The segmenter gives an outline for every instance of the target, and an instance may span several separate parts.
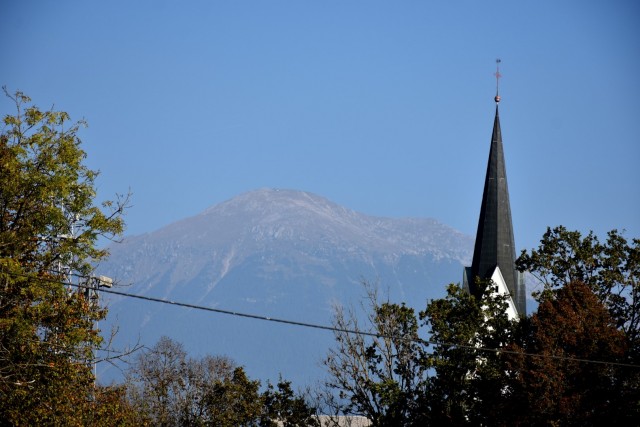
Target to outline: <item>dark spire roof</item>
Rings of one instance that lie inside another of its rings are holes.
[[[499,98],[496,94],[496,109],[482,202],[469,283],[471,294],[477,294],[473,280],[474,277],[490,278],[496,267],[499,267],[519,313],[524,316],[526,310],[523,285],[519,281],[518,273],[515,267],[515,248],[505,164],[498,108]]]

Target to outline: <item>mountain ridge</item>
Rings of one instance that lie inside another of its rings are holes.
[[[301,191],[263,188],[245,193],[210,207],[198,214],[149,233],[125,238],[123,243],[111,247],[111,256],[98,270],[122,283],[133,283],[126,291],[138,294],[275,317],[296,319],[304,322],[330,324],[332,307],[335,302],[347,305],[358,303],[362,297],[362,281],[377,282],[388,291],[391,299],[423,309],[427,299],[444,295],[446,284],[460,279],[463,264],[470,261],[473,242],[471,238],[433,219],[375,217],[356,212],[315,194]],[[317,376],[322,374],[300,362],[310,358],[318,359],[331,341],[330,334],[310,341],[304,335],[291,340],[309,348],[301,350],[300,359],[292,360],[283,348],[273,349],[274,357],[258,360],[246,352],[247,343],[234,343],[233,331],[239,326],[230,319],[204,320],[215,330],[218,337],[225,335],[224,345],[207,346],[198,336],[194,313],[185,311],[179,313],[157,305],[142,305],[125,298],[111,297],[109,301],[110,315],[127,325],[123,339],[131,340],[136,329],[145,343],[150,344],[161,335],[180,336],[187,346],[203,352],[228,354],[248,366],[256,366],[258,377],[277,379],[277,373],[293,379],[306,378],[309,369]],[[244,332],[246,340],[271,348],[272,332],[262,326]],[[285,346],[291,331],[275,340]]]

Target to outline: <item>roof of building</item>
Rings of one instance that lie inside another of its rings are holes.
[[[496,267],[499,267],[520,315],[524,315],[526,310],[524,296],[518,278],[518,273],[515,267],[515,247],[504,154],[500,124],[498,104],[500,98],[496,95],[496,109],[492,136],[480,214],[473,257],[469,287],[472,294],[477,294],[472,277],[490,278]]]

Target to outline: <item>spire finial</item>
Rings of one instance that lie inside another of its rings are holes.
[[[496,103],[500,103],[499,88],[499,79],[503,76],[500,74],[499,67],[501,62],[501,58],[497,58],[496,61],[496,68],[497,70],[495,74],[494,74],[496,78],[496,95],[494,99]]]

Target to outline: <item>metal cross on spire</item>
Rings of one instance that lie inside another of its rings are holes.
[[[496,73],[494,74],[496,78],[496,95],[494,99],[496,103],[500,103],[499,88],[499,80],[502,76],[500,73],[499,68],[501,61],[502,60],[498,58],[497,60],[496,58]]]

